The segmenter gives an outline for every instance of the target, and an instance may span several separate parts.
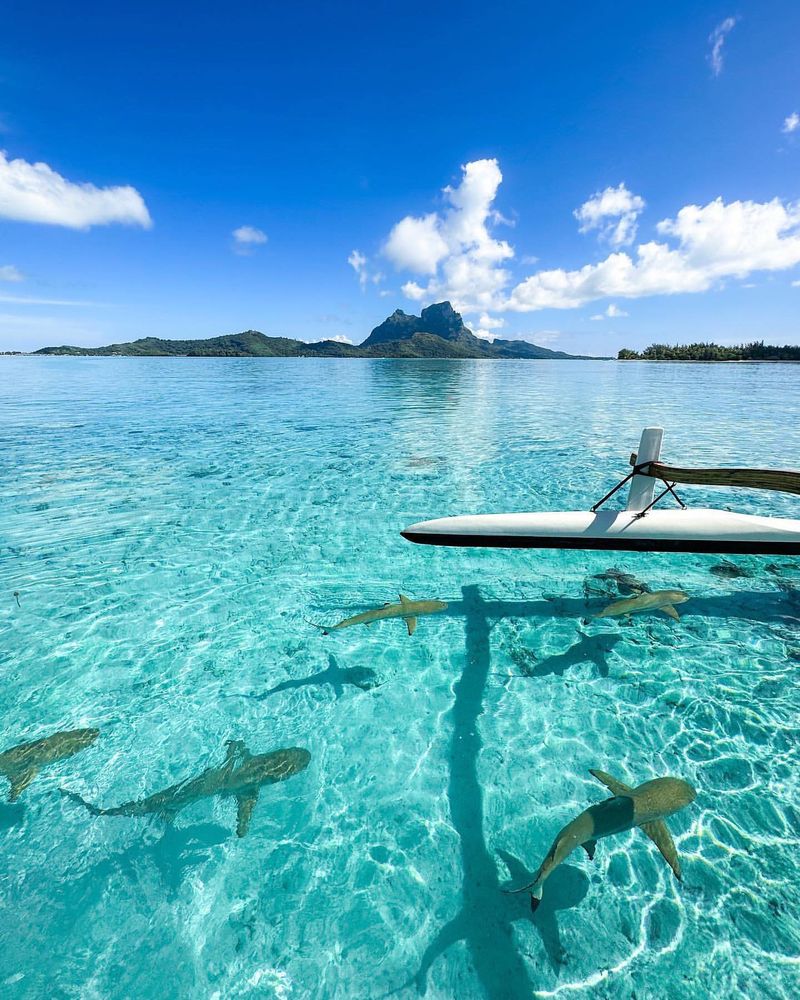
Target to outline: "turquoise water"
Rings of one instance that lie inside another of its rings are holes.
[[[665,457],[703,464],[800,465],[800,372],[793,366],[588,363],[0,358],[0,749],[60,730],[96,725],[102,734],[93,747],[44,769],[16,804],[0,804],[0,996],[18,998],[408,998],[635,997],[795,997],[800,989],[800,590],[800,559],[729,558],[744,576],[718,576],[715,556],[447,550],[410,545],[398,533],[410,521],[460,512],[585,508],[621,477],[644,424],[666,426]],[[668,821],[684,864],[682,887],[640,831],[601,841],[593,863],[580,851],[552,876],[535,917],[523,896],[500,893],[536,869],[559,828],[605,793],[587,768],[596,766],[634,784],[665,773],[683,776],[700,792],[694,804]],[[61,786],[105,807],[140,798],[223,761],[228,739],[243,739],[253,754],[295,745],[312,753],[305,772],[262,790],[247,837],[237,840],[234,804],[218,797],[189,806],[171,825],[156,817],[96,817],[58,793]],[[680,587],[691,595],[678,624],[661,615],[585,623],[608,599],[587,589],[587,579],[613,566],[634,574],[654,589]],[[305,620],[328,623],[398,596],[449,600],[445,613],[422,619],[412,639],[398,621],[323,636]],[[798,517],[798,498],[685,488],[690,501]],[[264,695],[279,684],[325,672],[324,678]],[[328,683],[357,667],[362,685]]]

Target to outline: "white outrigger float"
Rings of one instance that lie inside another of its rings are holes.
[[[633,471],[588,511],[544,512],[470,515],[447,517],[413,524],[400,533],[414,543],[466,547],[551,548],[602,550],[800,555],[800,519],[766,517],[709,508],[688,509],[673,490],[676,484],[754,488],[800,494],[800,472],[736,468],[726,469],[690,469],[666,465],[659,461],[664,429],[656,427],[643,430],[638,453],[631,455]],[[627,506],[624,511],[598,509],[627,482],[631,483]],[[655,505],[669,493],[680,505],[680,509],[656,510]],[[655,486],[660,481],[664,488],[655,498]]]

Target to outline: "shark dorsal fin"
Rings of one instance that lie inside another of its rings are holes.
[[[656,846],[678,879],[682,881],[681,869],[676,847],[669,831],[663,819],[640,825],[640,829]]]
[[[243,740],[229,740],[225,743],[227,748],[225,762],[227,764],[234,763],[238,760],[242,761],[247,760],[251,756]]]
[[[15,802],[21,794],[35,778],[39,772],[38,766],[31,765],[22,770],[13,771],[7,775],[10,783],[8,802]]]
[[[405,607],[412,603],[409,598],[405,595],[401,593],[399,595],[399,599],[401,606]]]
[[[237,796],[237,836],[241,838],[245,836],[248,831],[253,811],[257,803],[258,797],[258,789],[247,794]]]
[[[603,771],[594,769],[590,769],[590,774],[603,784],[611,791],[613,795],[630,795],[633,791],[632,787],[620,781]]]

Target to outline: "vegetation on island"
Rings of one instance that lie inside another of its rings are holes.
[[[653,344],[640,352],[622,348],[618,354],[618,360],[661,360],[684,361],[800,361],[800,346],[785,345],[781,347],[768,345],[761,341],[741,345],[723,346],[711,343],[695,343],[684,345]]]
[[[330,340],[309,343],[291,338],[271,337],[252,330],[237,334],[206,339],[186,340],[168,340],[152,337],[96,348],[65,346],[43,348],[33,353],[40,355],[100,356],[258,357],[317,357],[486,359],[572,359],[576,356],[542,347],[522,340],[496,340],[492,342],[476,337],[464,324],[462,318],[447,301],[424,308],[420,316],[408,315],[399,309],[373,330],[362,344],[356,345]]]

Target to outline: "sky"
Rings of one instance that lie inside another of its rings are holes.
[[[110,3],[0,2],[0,350],[31,350],[55,344],[100,345],[148,336],[196,339],[256,328],[269,335],[360,342],[386,315],[449,298],[480,337],[522,338],[561,350],[601,354],[652,343],[690,341],[800,343],[800,6],[793,0],[696,4],[481,2],[348,2]]]

